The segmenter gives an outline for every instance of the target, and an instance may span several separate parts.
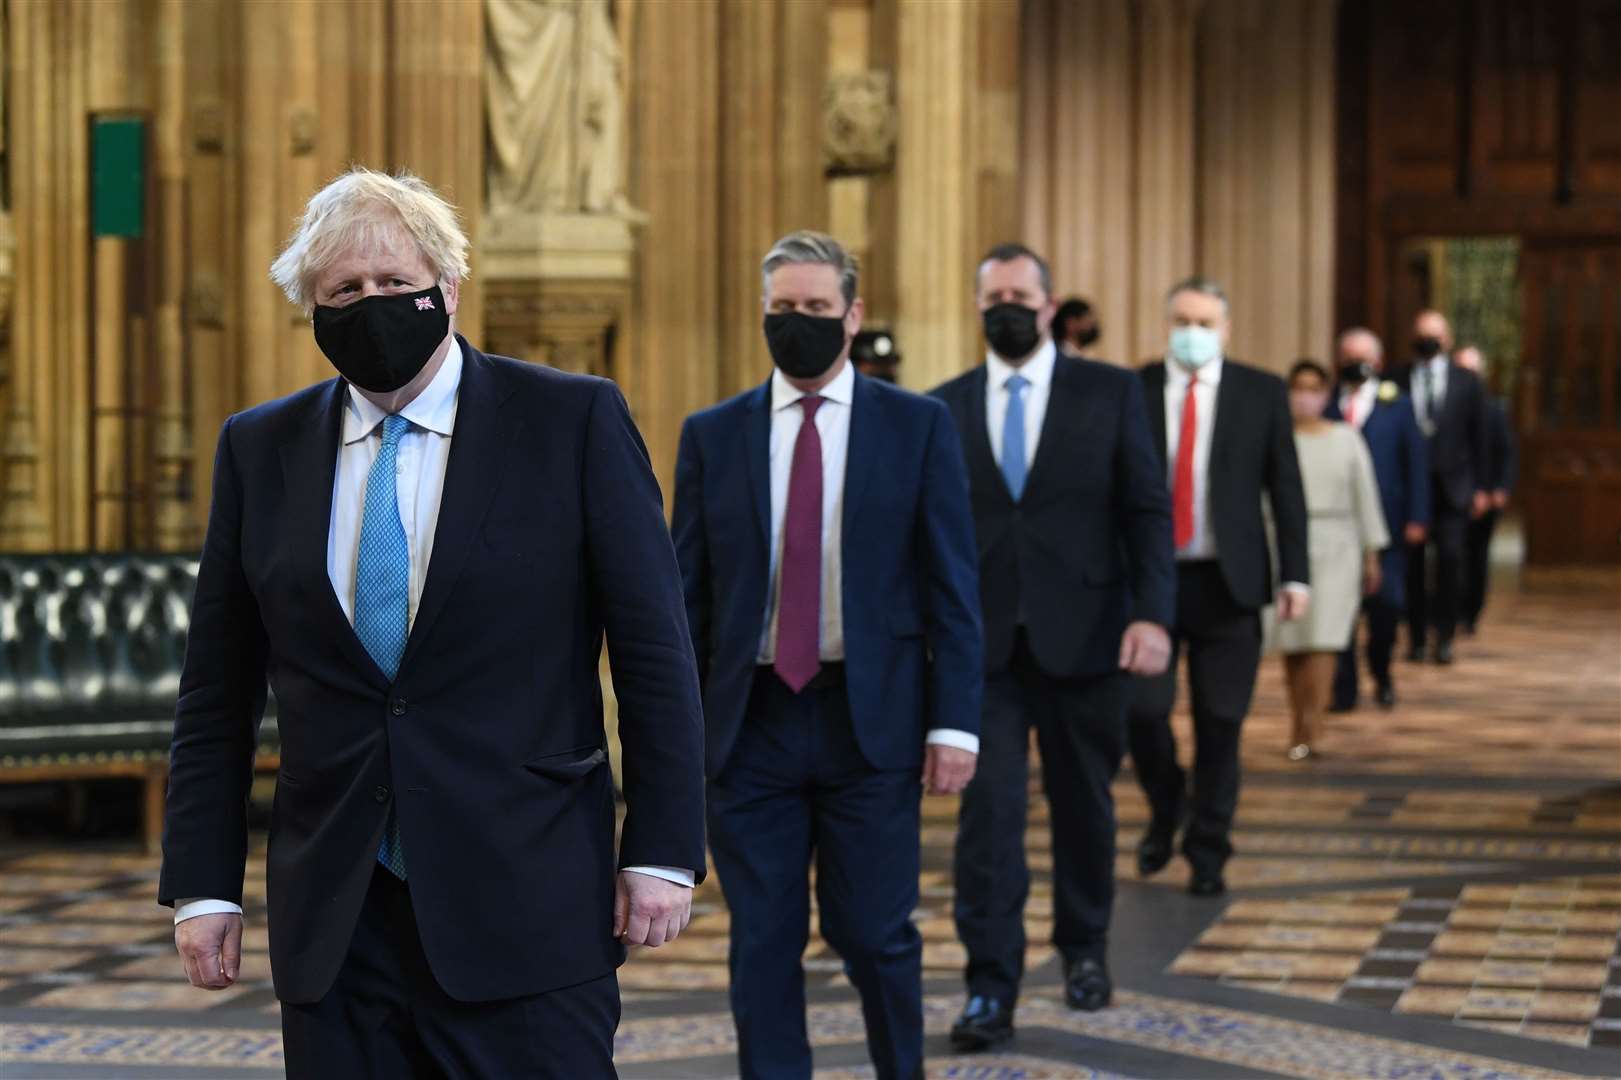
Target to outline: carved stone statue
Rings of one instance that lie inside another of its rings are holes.
[[[492,214],[586,213],[634,216],[623,194],[624,104],[620,81],[621,55],[607,0],[486,0],[488,65],[486,102],[489,125],[489,209]]]

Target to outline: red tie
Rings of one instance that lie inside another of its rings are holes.
[[[1185,394],[1173,483],[1173,515],[1175,548],[1182,549],[1192,541],[1194,534],[1194,463],[1198,421],[1196,396],[1197,378],[1190,378]]]
[[[782,535],[777,638],[773,667],[779,678],[797,694],[820,672],[820,651],[823,481],[821,440],[814,419],[823,399],[812,395],[799,399],[804,414],[793,452]]]

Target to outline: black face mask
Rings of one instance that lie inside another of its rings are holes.
[[[1081,331],[1077,338],[1079,346],[1083,348],[1088,347],[1096,343],[1100,337],[1100,329],[1094,324]]]
[[[1008,302],[994,305],[982,313],[983,330],[987,342],[998,356],[1012,360],[1022,359],[1034,351],[1041,337],[1037,325],[1037,311],[1015,303]]]
[[[1353,387],[1359,386],[1375,375],[1370,363],[1362,362],[1341,367],[1339,374],[1341,382]]]
[[[1440,354],[1442,350],[1442,343],[1440,339],[1432,336],[1417,337],[1413,343],[1413,347],[1418,357],[1425,360],[1429,360]]]
[[[796,312],[767,313],[764,320],[764,333],[773,362],[787,377],[803,380],[815,379],[826,373],[844,349],[846,341],[843,317],[818,317]]]
[[[437,286],[418,293],[369,296],[343,307],[316,307],[312,316],[316,343],[340,374],[351,384],[373,393],[391,393],[409,384],[422,371],[449,331],[449,317],[441,289]]]

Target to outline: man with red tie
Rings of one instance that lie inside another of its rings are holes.
[[[678,453],[673,529],[704,696],[711,851],[731,913],[730,988],[743,1078],[808,1078],[812,1072],[802,961],[809,931],[809,868],[814,860],[821,929],[862,998],[869,1050],[879,1078],[922,1076],[921,937],[909,919],[919,900],[919,808],[921,792],[960,793],[974,773],[978,753],[983,664],[974,531],[962,450],[945,406],[856,373],[848,355],[862,316],[855,260],[831,236],[801,231],[781,239],[763,260],[764,332],[776,369],[766,384],[687,419]]]
[[[1224,865],[1232,853],[1230,833],[1238,798],[1240,733],[1252,696],[1261,650],[1260,609],[1273,601],[1274,576],[1262,510],[1263,496],[1270,506],[1278,551],[1278,617],[1286,621],[1304,615],[1310,598],[1306,511],[1285,384],[1277,376],[1239,364],[1223,355],[1231,330],[1226,294],[1214,282],[1193,277],[1173,287],[1167,298],[1168,345],[1165,362],[1151,363],[1142,372],[1155,438],[1170,485],[1177,566],[1177,594],[1172,661],[1164,676],[1139,680],[1131,709],[1129,736],[1135,770],[1151,807],[1151,821],[1138,849],[1139,872],[1147,877],[1168,864],[1179,828],[1182,851],[1192,867],[1190,893],[1209,897],[1225,892]],[[1177,758],[1170,718],[1176,695],[1176,654],[1186,651],[1196,744],[1191,789]]]

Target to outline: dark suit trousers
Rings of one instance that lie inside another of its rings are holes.
[[[541,1077],[565,1080],[616,1076],[611,1053],[621,1010],[617,980],[613,974],[577,986],[510,1000],[470,1003],[453,1000],[438,986],[423,952],[407,885],[379,866],[374,874],[348,953],[332,989],[316,1004],[282,1003],[282,1027],[288,1080],[431,1078]]]
[[[1218,873],[1231,854],[1230,831],[1238,799],[1240,775],[1239,748],[1242,724],[1251,703],[1261,652],[1261,628],[1259,613],[1236,604],[1217,564],[1212,562],[1184,562],[1178,565],[1177,609],[1171,662],[1164,676],[1136,680],[1130,707],[1129,740],[1134,767],[1157,823],[1177,825],[1189,809],[1181,850],[1197,872]],[[1175,704],[1177,661],[1186,652],[1196,746],[1190,808],[1187,796],[1187,776],[1179,764],[1170,716]]]
[[[1401,609],[1378,595],[1364,600],[1362,606],[1367,626],[1366,656],[1369,668],[1377,684],[1383,686],[1392,684],[1391,664],[1401,613]],[[1352,642],[1338,657],[1332,701],[1337,708],[1349,708],[1357,704],[1359,696],[1359,680],[1355,633]]]
[[[1490,545],[1499,517],[1498,510],[1490,510],[1480,518],[1469,522],[1467,537],[1466,573],[1461,616],[1464,622],[1471,627],[1477,624],[1485,606],[1490,577]]]
[[[1454,636],[1463,594],[1469,518],[1467,510],[1454,509],[1447,501],[1443,486],[1437,481],[1433,487],[1433,513],[1428,544],[1411,547],[1407,585],[1409,634],[1410,645],[1418,649],[1425,644],[1428,630],[1433,628],[1439,641],[1451,641]],[[1435,551],[1433,573],[1429,572],[1427,550],[1431,546]]]
[[[1049,808],[1054,892],[1054,944],[1070,963],[1085,957],[1103,959],[1114,894],[1115,818],[1111,786],[1125,752],[1129,679],[1117,673],[1087,680],[1056,680],[1042,673],[1032,655],[1024,632],[1020,629],[1009,669],[987,677],[980,751],[976,774],[962,798],[955,856],[955,916],[958,933],[968,952],[966,980],[970,994],[990,996],[1010,1005],[1016,1000],[1023,971],[1026,941],[1022,914],[1031,881],[1025,857],[1030,729],[1036,729]]]
[[[879,1077],[909,1080],[923,1076],[922,938],[910,919],[919,899],[921,769],[877,770],[868,765],[856,742],[843,683],[793,693],[766,668],[756,678],[744,724],[730,759],[708,790],[710,841],[717,874],[731,914],[730,999],[738,1033],[740,1069],[745,1080],[810,1077],[813,1059],[807,1035],[802,957],[809,938],[809,868],[814,858],[822,935],[840,956],[862,1000],[869,1051]]]

